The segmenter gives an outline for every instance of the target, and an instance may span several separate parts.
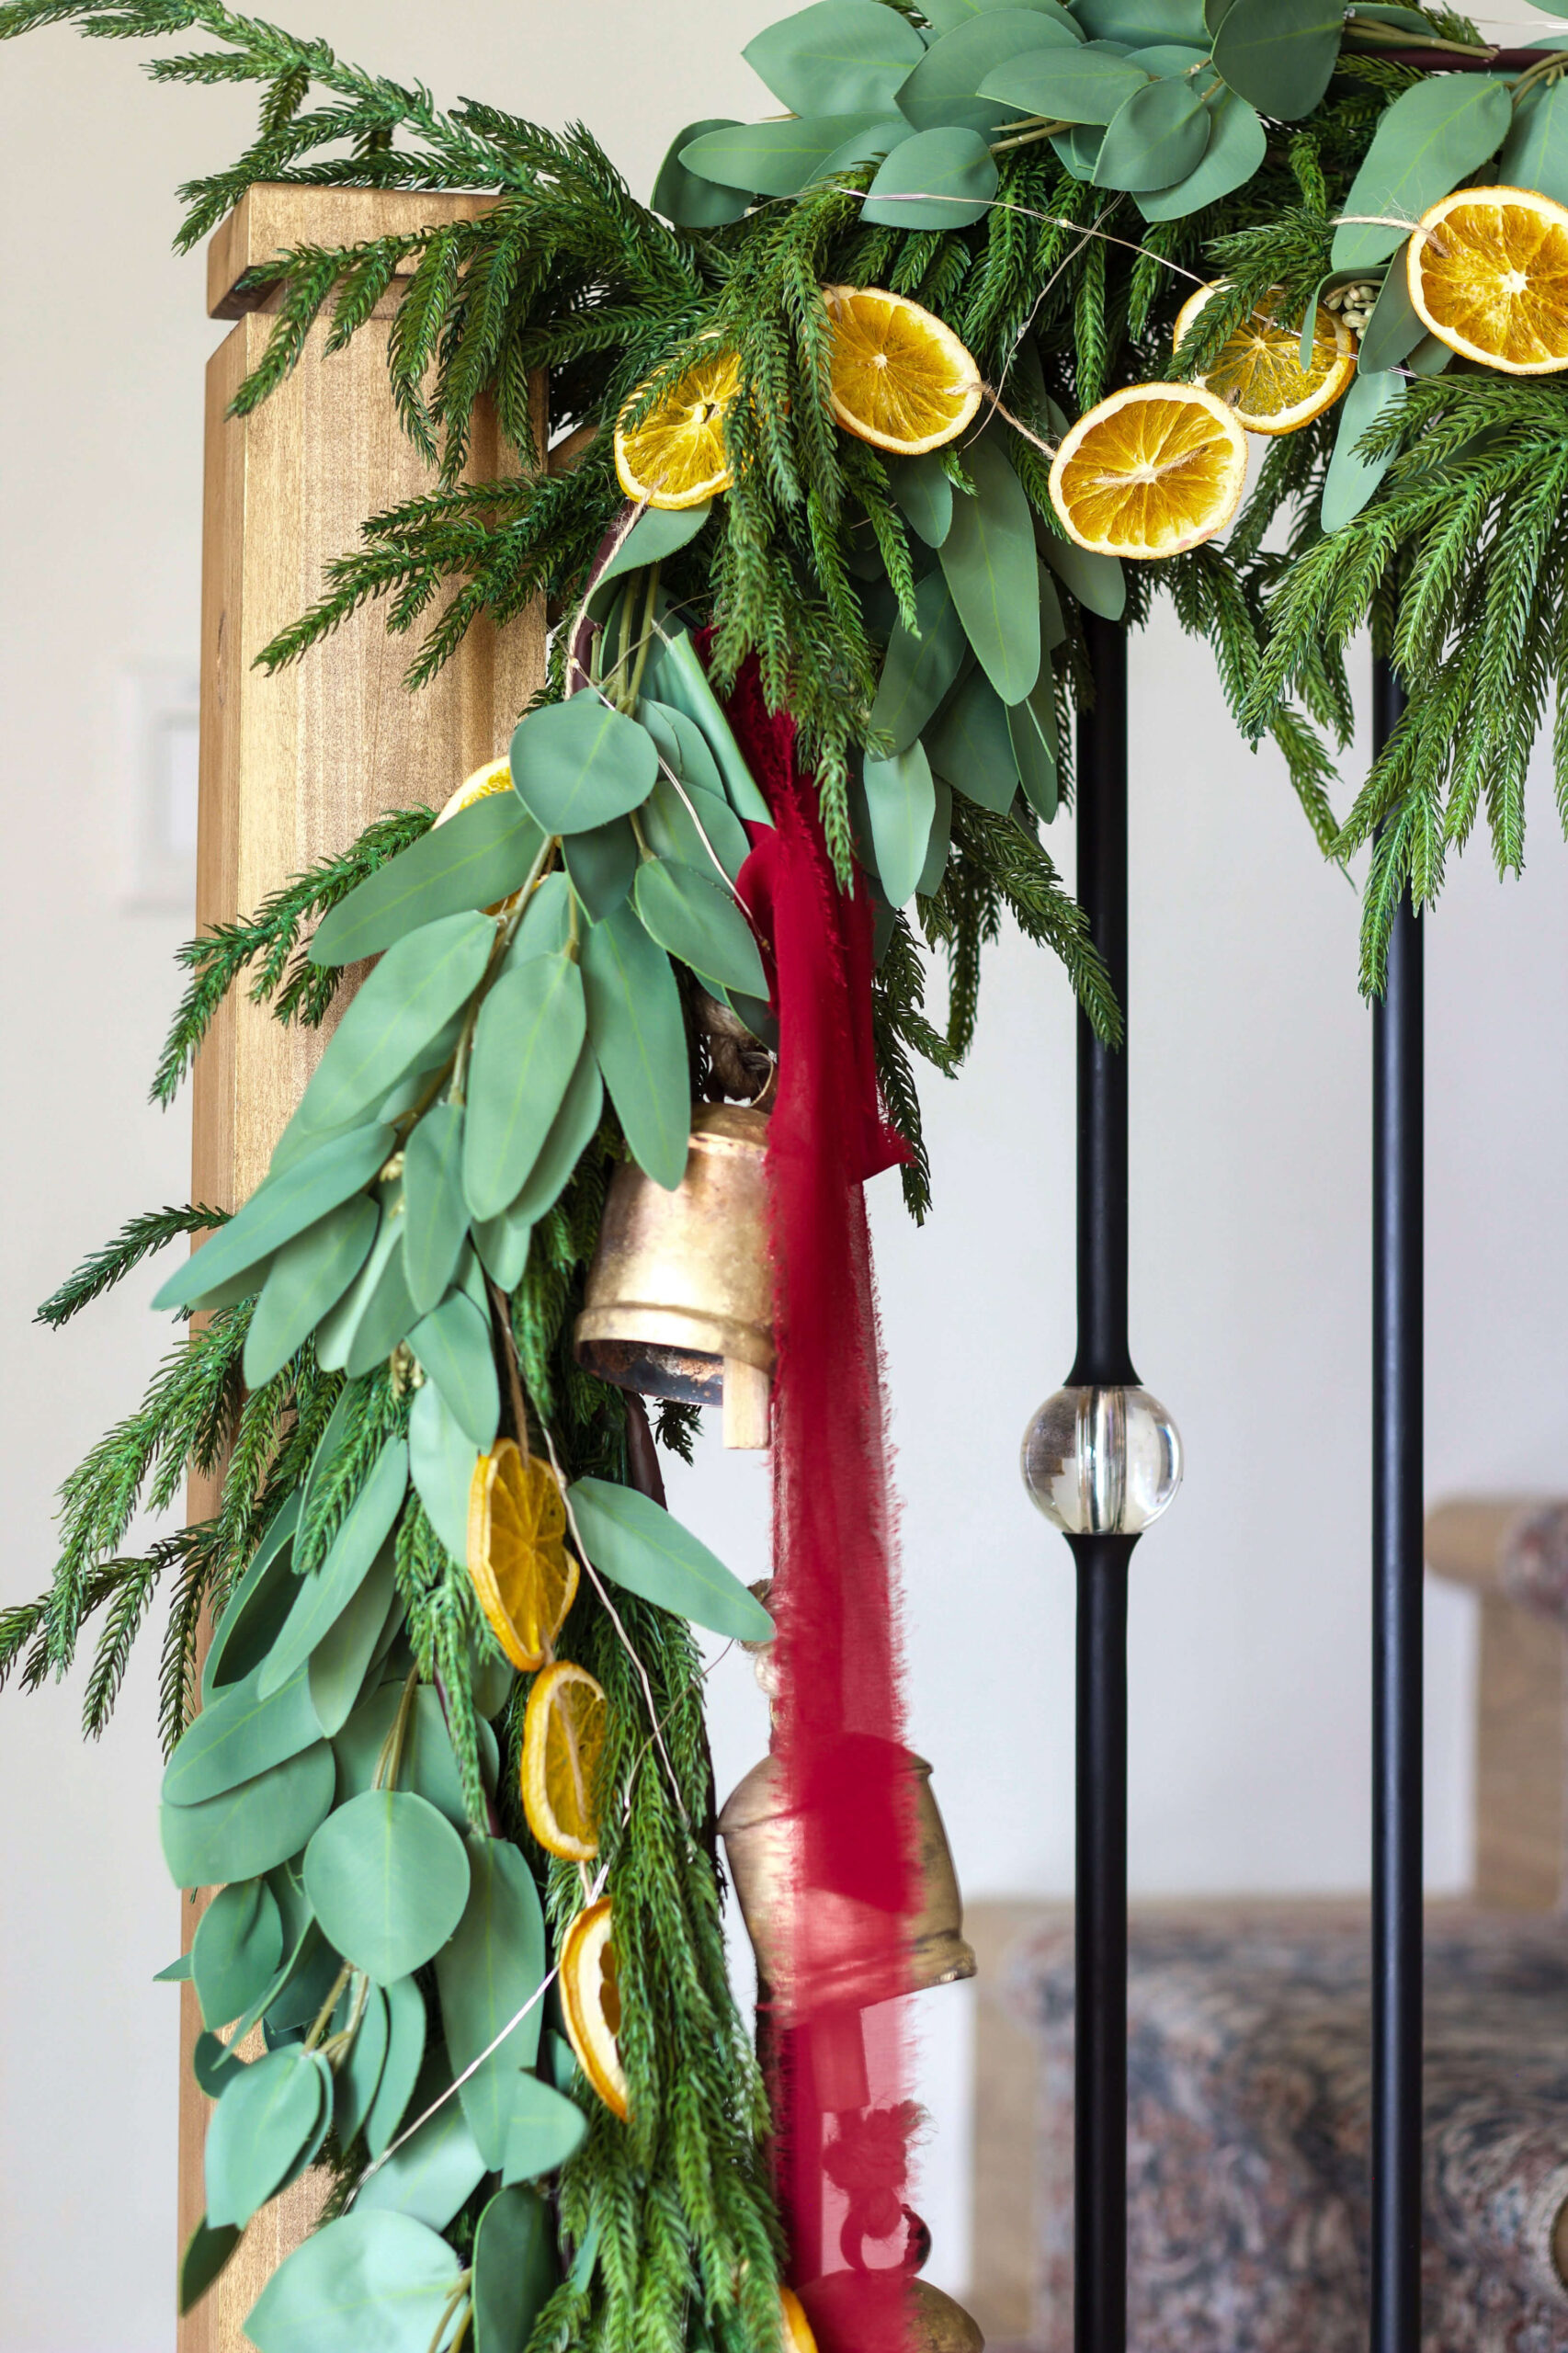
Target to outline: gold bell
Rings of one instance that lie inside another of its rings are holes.
[[[775,1359],[765,1160],[767,1119],[758,1108],[716,1102],[696,1109],[684,1176],[675,1191],[666,1191],[631,1162],[619,1168],[611,1182],[574,1340],[579,1362],[604,1379],[647,1395],[702,1405],[722,1404],[725,1446],[760,1449],[768,1443],[769,1381]]]
[[[861,2006],[905,1992],[957,1982],[975,1975],[976,1958],[962,1936],[962,1904],[949,1842],[930,1784],[931,1766],[906,1749],[907,1767],[915,1778],[915,1823],[921,1900],[919,1912],[905,1923],[903,1964],[897,1984],[872,1983],[862,1957],[870,1907],[859,1899],[805,1885],[804,1819],[785,1806],[779,1761],[771,1756],[754,1768],[733,1791],[718,1819],[732,1876],[760,1975],[787,2026],[793,2002],[790,1978],[793,1943],[785,1923],[793,1918],[795,1936],[805,1934],[815,1999]],[[874,1953],[882,1940],[869,1939]]]
[[[907,2353],[983,2353],[985,2340],[977,2322],[957,2301],[921,2278],[910,2277],[905,2283],[908,2309]],[[838,2272],[810,2284],[802,2290],[802,2302],[825,2353],[835,2353],[841,2340],[837,2323],[841,2312],[854,2310],[846,2275]]]

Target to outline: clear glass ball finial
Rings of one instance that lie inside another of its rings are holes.
[[[1165,1407],[1141,1387],[1084,1386],[1060,1389],[1039,1410],[1025,1431],[1020,1458],[1024,1483],[1038,1509],[1056,1528],[1069,1534],[1141,1532],[1161,1516],[1174,1497],[1183,1474],[1180,1435]]]

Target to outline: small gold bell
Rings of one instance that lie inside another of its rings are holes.
[[[769,1381],[775,1359],[765,1161],[767,1116],[749,1106],[700,1104],[695,1112],[685,1176],[672,1193],[629,1162],[613,1177],[574,1339],[578,1360],[600,1377],[651,1396],[705,1405],[722,1403],[725,1446],[760,1448],[767,1445]]]
[[[976,1958],[962,1936],[962,1904],[945,1829],[930,1784],[930,1764],[906,1750],[909,1769],[916,1778],[915,1817],[921,1901],[919,1913],[906,1922],[903,1962],[898,1984],[872,1983],[864,1956],[870,1909],[862,1899],[807,1885],[803,1819],[784,1806],[780,1763],[770,1756],[751,1770],[731,1794],[719,1818],[731,1873],[761,1977],[778,2007],[781,2024],[790,2023],[792,1941],[784,1924],[792,1917],[795,1936],[804,1935],[815,2000],[863,2006],[902,1993],[964,1980],[975,1974]],[[872,1953],[881,1952],[882,1938],[869,1938]]]
[[[921,2278],[910,2277],[905,2283],[909,2308],[907,2353],[983,2353],[985,2340],[977,2322],[957,2301]],[[854,2310],[847,2275],[838,2272],[803,2287],[801,2297],[824,2353],[836,2353],[840,2333],[835,2324],[844,2309]]]

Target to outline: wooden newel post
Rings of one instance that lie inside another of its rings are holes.
[[[209,250],[208,313],[237,323],[208,364],[205,436],[198,928],[248,912],[286,878],[348,843],[381,811],[422,801],[438,805],[471,770],[504,751],[514,723],[543,675],[543,613],[531,613],[499,634],[481,623],[437,680],[415,697],[401,683],[413,644],[386,638],[379,610],[364,611],[298,665],[270,678],[251,666],[258,651],[320,593],[324,563],[355,545],[364,517],[431,486],[429,473],[398,423],[386,384],[386,324],[397,304],[395,286],[344,351],[324,360],[326,328],[319,324],[294,374],[253,416],[230,418],[231,400],[263,352],[272,325],[267,297],[252,304],[235,290],[247,269],[289,246],[345,244],[477,213],[482,197],[274,186],[255,188],[214,236]],[[225,1006],[195,1070],[192,1199],[232,1209],[253,1189],[312,1068],[321,1040],[278,1025],[240,992]],[[272,2270],[313,2222],[321,2194],[309,2177],[259,2215],[224,2276],[179,2329],[179,2353],[244,2353],[243,2319]],[[179,2223],[181,2246],[203,2211],[202,2151],[209,2106],[189,2075],[199,2017],[190,1985],[182,1987]],[[472,479],[493,479],[509,469],[482,415],[470,466]],[[191,1495],[193,1519],[213,1508],[203,1482]],[[187,1944],[200,1905],[183,1906]]]

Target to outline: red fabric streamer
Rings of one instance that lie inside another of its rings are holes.
[[[755,665],[747,665],[727,711],[776,823],[756,827],[739,885],[768,948],[779,1032],[778,1077],[768,1144],[778,1360],[773,1390],[775,1737],[794,1878],[784,1938],[789,1982],[769,1986],[764,2021],[777,2139],[776,2180],[791,2245],[791,2271],[824,2353],[904,2353],[910,2331],[901,2268],[920,2234],[905,2201],[914,2127],[904,2018],[910,1921],[919,1907],[913,1784],[904,1746],[881,1363],[863,1181],[909,1154],[879,1101],[871,1040],[872,916],[864,884],[846,895],[834,876],[819,820],[815,782],[797,766],[793,722],[767,710]]]

